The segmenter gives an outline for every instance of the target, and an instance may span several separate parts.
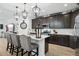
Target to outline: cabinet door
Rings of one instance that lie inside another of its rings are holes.
[[[77,39],[76,42],[76,48],[79,48],[79,37],[75,38]]]
[[[78,37],[70,36],[70,47],[74,49],[76,48],[77,38]]]
[[[70,28],[71,26],[70,14],[66,14],[65,16],[64,14],[64,28]]]
[[[58,41],[58,36],[57,35],[53,35],[52,40],[53,44],[59,44]]]
[[[37,24],[38,26],[38,21],[36,19],[32,19],[32,27],[33,29],[36,28]]]
[[[46,38],[45,39],[45,53],[47,53],[49,48],[48,42],[49,42],[50,37]]]
[[[70,44],[69,43],[70,41],[69,36],[64,36],[63,38],[64,42],[64,46],[70,47],[69,46]]]
[[[63,47],[64,43],[64,39],[63,36],[59,36],[58,39],[59,46],[60,45],[62,45]]]

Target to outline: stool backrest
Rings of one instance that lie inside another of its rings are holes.
[[[12,41],[11,36],[9,32],[6,32],[6,36],[7,40],[8,43],[12,43]]]
[[[21,48],[26,49],[24,50],[30,51],[31,49],[31,38],[27,36],[23,35],[21,35],[20,38]]]
[[[20,47],[20,41],[17,35],[13,33],[11,35],[12,42],[14,46],[19,47]]]

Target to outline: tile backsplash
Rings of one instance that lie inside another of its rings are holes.
[[[47,31],[53,34],[54,34],[53,30],[54,30],[58,33],[57,34],[69,35],[73,35],[74,33],[74,29],[42,29],[42,32]],[[32,31],[33,32],[35,32],[33,28]]]

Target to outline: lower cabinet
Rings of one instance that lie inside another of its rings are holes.
[[[48,42],[50,38],[51,37],[47,37],[45,40],[45,53],[47,53],[49,48]]]
[[[51,36],[50,37],[50,41],[49,39],[48,43],[60,45],[69,47],[70,46],[69,42],[70,40],[68,35],[53,35]]]
[[[74,38],[74,36],[70,36],[70,47],[74,49],[75,49],[79,48],[79,37],[75,36]]]
[[[45,41],[45,53],[48,52],[48,44],[54,44],[64,46],[69,47],[73,49],[79,48],[79,37],[76,37],[68,35],[50,35],[50,37],[46,38]]]
[[[73,49],[79,48],[79,37],[76,37],[68,35],[50,35],[49,40],[47,42],[51,44],[55,44],[63,46],[69,47]]]

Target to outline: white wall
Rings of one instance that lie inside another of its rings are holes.
[[[4,31],[5,31],[5,22],[6,24],[5,20],[0,20],[0,24],[3,24],[3,29],[0,29],[0,38],[1,36],[1,32]]]
[[[20,19],[18,22],[19,24],[18,33],[23,34],[29,34],[29,31],[31,31],[31,23],[32,25],[31,20],[30,18],[27,18],[25,21],[27,25],[27,28],[26,29],[22,29],[20,28],[20,24],[23,20]]]
[[[18,32],[21,34],[28,34],[31,29],[31,19],[29,18],[28,17],[25,21],[27,25],[27,28],[26,29],[22,29],[20,28],[20,24],[23,20],[24,19],[19,19],[18,24],[19,24],[18,28]],[[16,23],[15,19],[10,19],[6,20],[2,20],[1,19],[0,24],[4,24],[4,29],[2,30],[0,30],[0,37],[1,35],[1,31],[5,31],[4,32],[6,31],[5,25],[10,23],[14,23],[15,24]]]
[[[31,19],[29,18],[25,19],[26,25],[27,23],[27,28],[25,29],[21,29],[20,26],[21,22],[23,22],[23,19],[22,18],[18,20],[18,25],[19,23],[18,28],[18,32],[22,34],[27,34],[28,32],[31,28]],[[6,24],[11,23],[12,23],[16,24],[16,20],[14,19],[10,19],[6,21]],[[16,29],[15,31],[17,31]]]

